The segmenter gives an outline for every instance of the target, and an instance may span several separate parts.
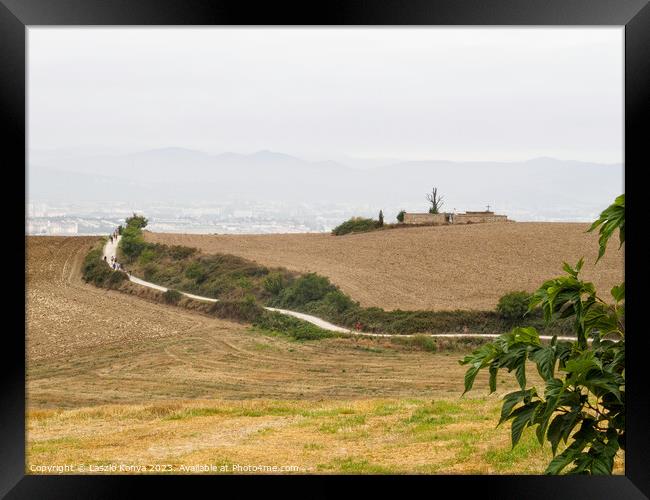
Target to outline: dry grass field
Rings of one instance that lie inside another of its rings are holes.
[[[404,310],[427,309],[442,310],[465,309],[493,309],[501,295],[514,290],[534,291],[545,279],[562,274],[562,260],[574,264],[580,257],[585,256],[584,278],[591,280],[607,297],[611,287],[623,280],[623,252],[617,252],[615,240],[610,244],[611,248],[594,269],[597,252],[597,234],[585,232],[589,225],[580,223],[494,223],[459,226],[419,227],[338,236],[323,234],[224,235],[196,235],[145,232],[147,241],[192,246],[208,253],[229,253],[250,259],[267,266],[282,266],[294,271],[316,272],[327,277],[362,305]]]
[[[141,405],[106,405],[70,410],[36,410],[29,414],[28,462],[33,465],[64,464],[85,465],[85,472],[93,472],[89,467],[115,464],[116,472],[183,473],[200,472],[189,468],[206,464],[218,467],[210,473],[249,473],[274,471],[236,470],[236,466],[286,467],[282,473],[541,473],[550,457],[548,445],[543,450],[536,442],[534,433],[528,431],[515,451],[510,449],[508,429],[494,427],[499,411],[496,399],[441,399],[432,400],[402,398],[398,399],[371,399],[315,402],[274,400],[234,401],[197,400]],[[145,469],[126,469],[145,465]]]
[[[508,426],[495,428],[502,394],[514,388],[512,378],[503,374],[498,394],[487,396],[485,373],[477,380],[476,389],[461,399],[464,369],[456,363],[463,353],[451,352],[432,353],[412,350],[384,339],[331,338],[318,341],[301,342],[257,332],[244,325],[221,320],[125,294],[85,285],[80,278],[80,263],[97,238],[29,237],[27,241],[27,473],[43,473],[34,466],[85,465],[83,472],[118,473],[197,473],[190,467],[205,464],[218,466],[214,473],[257,472],[253,470],[233,470],[233,466],[292,466],[291,473],[541,473],[551,453],[535,444],[533,432],[526,434],[521,445],[510,451]],[[111,463],[134,468],[110,470]],[[89,466],[107,468],[92,471]]]

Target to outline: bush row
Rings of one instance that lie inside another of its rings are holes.
[[[380,227],[379,221],[367,218],[357,217],[353,217],[333,229],[332,234],[337,236],[351,233],[372,231]]]

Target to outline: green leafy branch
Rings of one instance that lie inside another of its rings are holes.
[[[472,388],[477,374],[484,369],[488,369],[490,394],[496,391],[497,373],[502,369],[513,372],[520,390],[505,395],[498,425],[511,420],[511,440],[514,448],[526,427],[534,427],[539,444],[549,441],[554,458],[547,466],[546,474],[558,474],[571,465],[570,473],[611,474],[618,449],[625,449],[625,376],[624,313],[625,288],[623,283],[610,290],[613,301],[607,302],[599,297],[592,283],[581,280],[579,276],[584,262],[581,258],[575,266],[562,265],[566,275],[545,281],[530,299],[529,310],[540,307],[547,322],[560,318],[573,317],[576,341],[559,341],[555,335],[549,344],[541,343],[537,329],[530,327],[518,327],[464,357],[459,363],[469,366],[465,375],[465,393]],[[609,239],[618,228],[622,246],[624,239],[624,194],[605,210],[588,231],[600,226],[599,259],[605,251]],[[529,361],[534,363],[545,386],[541,392],[535,387],[527,388],[526,367]],[[561,442],[566,447],[557,454]]]

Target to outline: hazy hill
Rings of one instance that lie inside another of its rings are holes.
[[[380,208],[403,208],[409,210],[426,210],[424,195],[435,184],[445,196],[447,209],[482,209],[488,204],[501,212],[537,214],[541,217],[555,218],[571,213],[592,217],[624,190],[622,165],[591,163],[542,158],[519,162],[407,161],[366,169],[352,168],[336,161],[308,161],[278,152],[262,151],[252,154],[225,153],[216,155],[180,148],[165,148],[124,155],[109,155],[71,158],[37,155],[38,164],[29,164],[29,196],[33,199],[49,200],[146,201],[213,201],[220,198],[281,200],[289,202],[351,203],[375,205]]]

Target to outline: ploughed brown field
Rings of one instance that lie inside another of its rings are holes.
[[[384,339],[334,338],[302,343],[280,335],[267,335],[243,325],[152,302],[143,297],[95,288],[82,282],[79,271],[85,253],[98,239],[93,237],[27,237],[27,474],[57,473],[57,466],[71,465],[74,469],[62,473],[197,473],[196,464],[215,465],[211,473],[254,472],[299,473],[541,473],[550,459],[550,447],[539,448],[533,432],[526,431],[519,446],[511,451],[509,426],[496,427],[502,395],[516,388],[511,375],[500,376],[498,392],[488,397],[486,374],[480,374],[475,390],[462,397],[464,367],[457,365],[464,352],[429,353],[398,345]],[[289,468],[280,470],[236,469],[258,465]],[[532,383],[540,383],[534,368],[528,373]],[[622,459],[617,461],[617,471],[622,473]]]
[[[609,289],[623,280],[623,251],[618,251],[616,238],[612,239],[609,250],[594,268],[598,245],[597,233],[585,233],[590,224],[576,223],[523,223],[515,222],[429,227],[417,227],[338,236],[327,234],[217,235],[200,235],[145,232],[147,241],[196,247],[207,253],[229,253],[250,259],[267,266],[280,266],[297,271],[318,273],[327,277],[362,305],[405,310],[429,309],[438,310],[471,309],[493,309],[502,295],[513,290],[535,291],[544,280],[563,274],[561,267],[563,260],[573,265],[584,255],[583,278],[593,281],[604,298],[609,297]]]

